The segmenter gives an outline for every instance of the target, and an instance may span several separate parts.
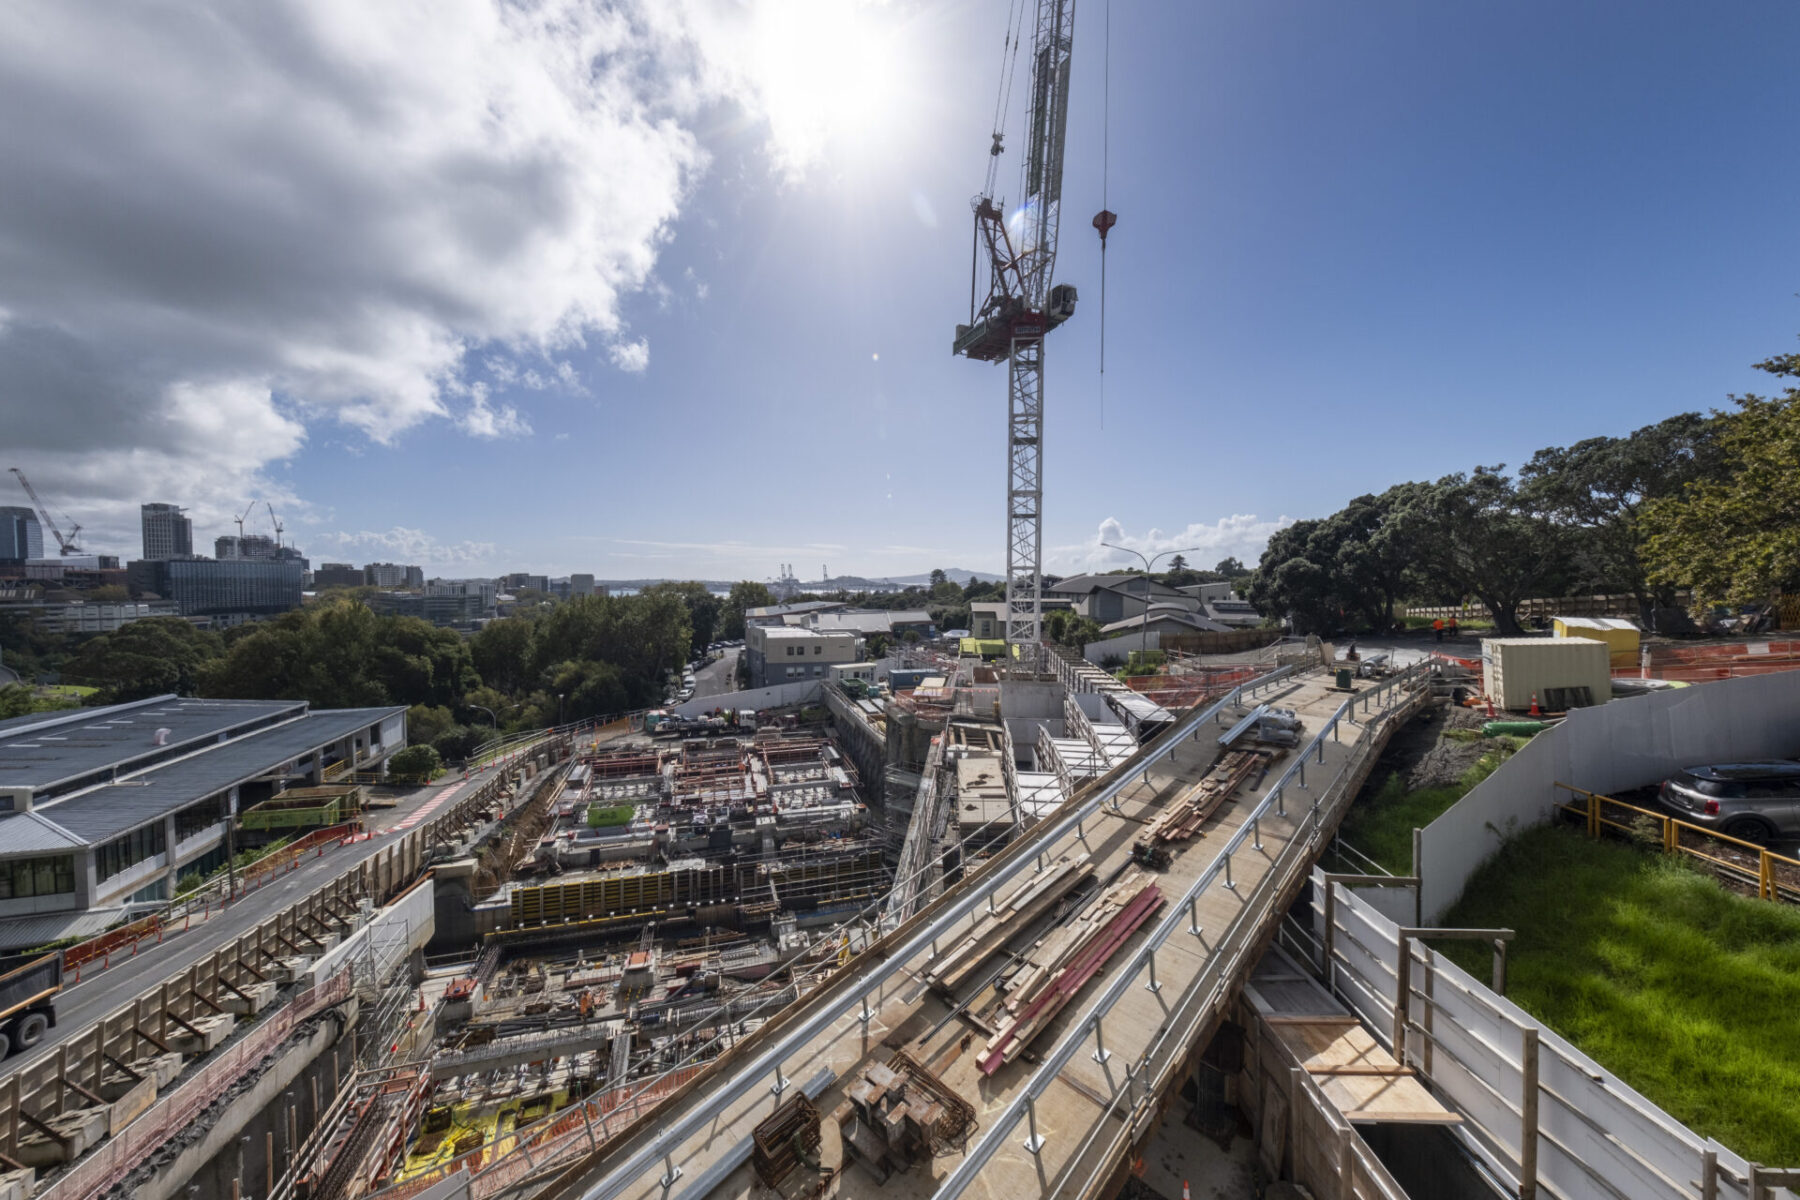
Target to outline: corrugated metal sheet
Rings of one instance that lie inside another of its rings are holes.
[[[61,799],[40,804],[36,811],[90,844],[103,842],[252,778],[271,773],[325,745],[380,723],[384,717],[405,711],[403,706],[321,711],[289,723],[209,746],[182,760]]]
[[[107,769],[125,769],[153,758],[170,758],[188,748],[198,748],[247,725],[305,712],[305,702],[184,699],[169,695],[141,702],[37,715],[0,725],[0,786],[29,786],[40,789]],[[169,731],[158,745],[158,730]]]
[[[1499,706],[1513,710],[1527,709],[1534,694],[1545,709],[1560,708],[1566,701],[1549,693],[1586,687],[1591,704],[1606,704],[1611,698],[1611,672],[1610,651],[1605,642],[1578,638],[1520,638],[1486,639],[1482,642],[1484,692]]]
[[[0,920],[0,951],[11,951],[41,946],[70,937],[91,937],[124,919],[124,909],[115,907]]]
[[[0,852],[8,856],[65,851],[82,848],[86,843],[54,822],[36,813],[9,813],[0,818]]]

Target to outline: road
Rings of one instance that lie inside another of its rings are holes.
[[[245,932],[385,848],[425,815],[437,813],[466,787],[480,786],[480,777],[464,781],[458,778],[417,790],[400,798],[395,808],[379,810],[370,817],[378,835],[367,840],[329,849],[245,896],[184,933],[166,935],[162,944],[143,944],[135,957],[116,958],[109,969],[85,972],[80,982],[66,987],[57,1000],[57,1026],[32,1053],[13,1056],[0,1065],[0,1077],[45,1057],[63,1040],[78,1033],[128,1003],[152,985],[207,955],[221,942]]]
[[[695,699],[716,695],[736,690],[735,678],[738,656],[743,652],[738,648],[727,648],[722,658],[708,664],[696,672]]]

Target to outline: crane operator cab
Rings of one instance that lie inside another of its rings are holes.
[[[1057,284],[1050,289],[1045,313],[1047,328],[1054,328],[1074,315],[1077,299],[1077,288],[1071,284]]]

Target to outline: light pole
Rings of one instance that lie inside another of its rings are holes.
[[[1103,546],[1132,554],[1144,562],[1147,586],[1153,582],[1148,578],[1152,572],[1155,563],[1165,557],[1199,551],[1198,547],[1168,550],[1148,558],[1140,552],[1130,548],[1102,542]],[[1150,595],[1147,589],[1145,596],[1145,609],[1140,627],[1140,654],[1147,653],[1147,629],[1149,621]]]
[[[475,708],[489,715],[494,729],[497,735],[497,716],[493,710],[485,706],[465,702],[467,707]]]
[[[563,718],[564,710],[564,693],[558,693],[559,711],[558,727],[560,728],[564,722]]]

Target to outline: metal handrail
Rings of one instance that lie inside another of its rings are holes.
[[[949,1200],[962,1194],[1020,1122],[1035,1111],[1035,1101],[1044,1094],[1081,1047],[1096,1034],[1103,1019],[1144,972],[1154,970],[1154,954],[1180,929],[1191,926],[1198,896],[1217,881],[1228,878],[1230,859],[1251,836],[1261,837],[1257,822],[1272,809],[1285,815],[1285,791],[1291,780],[1302,778],[1306,759],[1316,751],[1323,761],[1323,742],[1328,734],[1336,741],[1338,725],[1362,703],[1366,714],[1370,702],[1391,688],[1411,683],[1434,668],[1428,663],[1418,664],[1345,701],[1292,762],[1214,858],[1163,918],[1126,966],[1114,974],[1112,983],[1086,1010],[1007,1107],[988,1123],[987,1130],[934,1194],[935,1200]],[[1319,804],[1315,796],[1313,810],[1316,815]]]

